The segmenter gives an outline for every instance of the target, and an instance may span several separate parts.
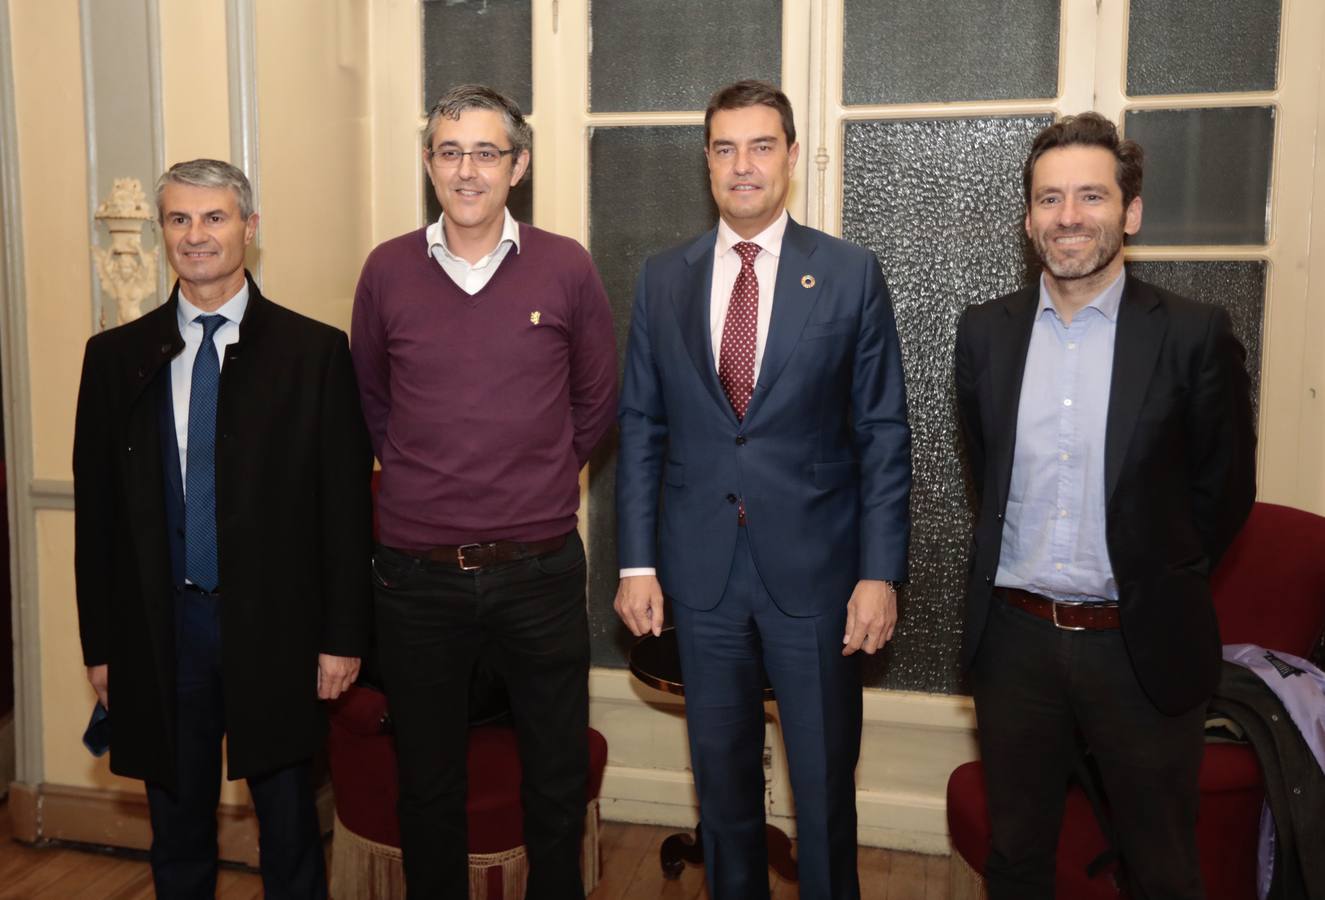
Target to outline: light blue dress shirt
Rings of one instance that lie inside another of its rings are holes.
[[[181,474],[181,485],[186,484],[189,408],[193,366],[204,335],[204,327],[197,319],[207,314],[189,302],[181,290],[178,297],[177,320],[180,333],[184,341],[184,350],[171,361],[171,377],[172,399]],[[249,287],[246,279],[239,291],[211,314],[222,315],[227,321],[218,328],[213,339],[220,367],[224,367],[227,346],[238,342],[240,335],[240,324],[249,302]]]
[[[1022,589],[1065,601],[1117,601],[1118,591],[1107,549],[1104,471],[1105,438],[1117,319],[1125,279],[1122,274],[1073,318],[1070,325],[1064,324],[1052,303],[1042,276],[1039,304],[1032,329],[1019,402],[1013,465],[996,585]]]

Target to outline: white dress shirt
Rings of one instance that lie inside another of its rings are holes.
[[[784,208],[780,216],[764,230],[749,240],[762,248],[753,265],[758,283],[757,332],[753,379],[757,383],[770,325],[774,288],[782,243],[789,217]],[[710,298],[710,323],[712,342],[713,363],[716,371],[720,354],[721,342],[732,291],[741,268],[741,259],[733,246],[744,240],[723,220],[719,220],[714,253],[714,264]]]
[[[182,485],[186,484],[189,409],[192,371],[196,357],[203,340],[204,326],[196,319],[205,315],[222,315],[227,321],[218,327],[213,337],[214,351],[219,355],[219,366],[224,366],[225,348],[239,340],[240,326],[249,298],[249,287],[246,279],[240,290],[213,313],[205,313],[188,301],[180,288],[177,313],[179,331],[184,341],[184,350],[171,361],[171,388]]]
[[[750,240],[761,248],[754,265],[758,286],[757,331],[753,378],[757,385],[771,321],[771,311],[781,247],[789,217],[785,208],[779,217],[765,229]],[[734,249],[734,245],[744,240],[721,218],[717,228],[710,298],[710,326],[712,342],[712,363],[716,372],[720,357],[722,336],[732,292],[742,264],[740,256]],[[619,569],[619,578],[656,574],[656,569],[652,567]]]
[[[428,251],[438,262],[455,284],[471,296],[483,289],[493,276],[512,248],[519,253],[520,241],[518,224],[509,211],[505,209],[502,234],[495,248],[473,264],[452,253],[447,244],[444,225],[444,215],[427,227],[425,234],[428,245]]]

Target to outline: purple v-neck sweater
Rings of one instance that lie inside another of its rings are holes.
[[[575,527],[579,499],[578,472],[611,424],[617,403],[615,335],[607,297],[588,253],[575,241],[521,223],[519,252],[512,248],[486,286],[472,297],[460,290],[429,253],[423,228],[383,243],[367,259],[356,290],[352,321],[352,352],[367,425],[382,471],[377,498],[381,544],[408,549],[494,540],[535,541],[566,533]]]

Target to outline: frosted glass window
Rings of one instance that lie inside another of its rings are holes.
[[[1059,0],[927,0],[844,0],[843,95],[846,105],[859,105],[1057,97],[1058,90]]]
[[[1139,278],[1189,298],[1218,305],[1229,311],[1234,332],[1247,351],[1247,369],[1251,378],[1253,410],[1258,409],[1267,263],[1254,261],[1161,261],[1129,263],[1129,272]]]
[[[423,101],[425,114],[441,94],[455,85],[472,82],[485,84],[510,96],[526,115],[532,112],[531,0],[422,0],[423,30]]]
[[[1126,136],[1139,142],[1145,151],[1144,208],[1142,229],[1133,242],[1139,245],[1262,244],[1266,241],[1270,177],[1274,136],[1274,111],[1270,106],[1202,109],[1136,110],[1127,112],[1124,125]]]
[[[1127,71],[1128,93],[1135,95],[1202,93],[1273,90],[1276,85],[1281,9],[1281,0],[1129,0]]]
[[[956,421],[952,369],[957,318],[967,305],[989,300],[1029,283],[1035,272],[1025,246],[1021,168],[1035,134],[1052,121],[1048,115],[991,118],[857,121],[845,124],[842,237],[872,249],[879,256],[893,299],[905,367],[913,456],[911,583],[904,593],[897,637],[880,656],[864,660],[868,684],[895,689],[952,692],[961,689],[958,662],[971,516]]]
[[[590,249],[611,300],[620,355],[625,352],[636,278],[646,257],[700,234],[716,225],[716,212],[711,199],[703,153],[702,125],[594,128],[589,136],[590,212]],[[615,445],[609,440],[591,463],[590,500],[588,508],[589,548],[589,601],[593,664],[622,667],[631,639],[611,607],[617,585],[615,490]]]
[[[722,85],[748,77],[781,83],[782,0],[666,0],[598,0],[591,4],[590,108],[595,112],[685,110],[704,109],[711,94]]]

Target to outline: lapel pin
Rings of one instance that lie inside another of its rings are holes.
[[[534,325],[538,325],[540,323],[541,315],[541,311],[532,311],[529,318],[531,323]]]
[[[800,282],[803,288],[809,289],[814,287],[816,283],[816,280],[812,274],[804,274],[801,279]]]

